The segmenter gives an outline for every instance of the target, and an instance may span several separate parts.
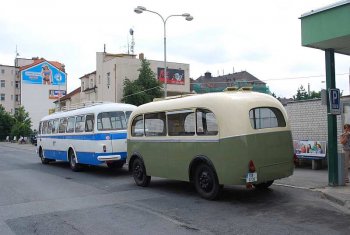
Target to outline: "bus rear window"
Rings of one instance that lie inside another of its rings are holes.
[[[120,111],[118,112],[106,112],[98,114],[97,119],[97,129],[100,130],[125,130],[126,128],[126,124],[125,113]]]
[[[249,115],[251,126],[255,129],[273,128],[276,127],[285,127],[286,123],[282,113],[279,109],[271,107],[258,107],[260,108],[255,108],[250,110]]]

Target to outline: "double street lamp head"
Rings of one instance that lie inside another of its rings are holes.
[[[146,9],[145,7],[141,6],[137,6],[134,10],[135,13],[140,14],[144,12],[145,11],[146,11],[158,14],[159,16],[159,13],[152,11]],[[188,13],[184,13],[180,15],[173,15],[176,16],[181,16],[186,17],[184,18],[188,21],[192,21],[193,20],[193,16],[192,16]]]
[[[147,10],[145,7],[141,6],[137,6],[134,10],[135,13],[139,14],[144,13],[142,12]]]

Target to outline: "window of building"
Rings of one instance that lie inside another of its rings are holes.
[[[110,72],[108,72],[107,75],[107,87],[109,88],[111,82],[110,79]]]
[[[5,101],[5,94],[1,93],[3,94],[0,94],[0,101]]]
[[[278,127],[285,127],[286,123],[282,113],[279,109],[271,107],[259,107],[261,108],[257,108],[250,110],[249,115],[251,126],[255,129],[271,128]]]
[[[159,113],[145,114],[145,135],[148,136],[165,136],[166,134],[166,124],[165,126],[166,120],[166,116],[164,112],[161,112]]]
[[[4,74],[5,74],[5,70],[3,69],[1,69],[1,73]]]
[[[94,88],[94,81],[92,77],[90,80],[90,88]]]
[[[13,99],[13,95],[11,93],[11,102]]]
[[[183,111],[168,112],[167,114],[168,128],[168,135],[171,136],[191,136],[195,134],[195,115],[194,111],[190,110],[181,110]]]
[[[19,89],[19,81],[15,81],[15,88]]]
[[[85,89],[85,85],[83,80],[81,83],[81,88],[83,92]]]
[[[217,135],[218,133],[218,126],[216,118],[214,114],[210,110],[202,109],[197,109],[196,113],[197,129],[197,135]]]
[[[0,80],[0,86],[1,88],[5,88],[5,80]]]

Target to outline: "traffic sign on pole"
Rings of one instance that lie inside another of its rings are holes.
[[[341,114],[340,105],[340,90],[338,89],[329,89],[329,98],[330,110],[330,114],[336,115],[340,115]]]

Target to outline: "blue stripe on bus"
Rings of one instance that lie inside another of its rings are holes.
[[[104,153],[84,152],[76,152],[78,160],[79,163],[93,165],[99,165],[105,162],[101,161],[100,161],[96,158],[99,156],[120,155],[121,156],[121,160],[126,160],[127,154],[126,152],[120,152]],[[52,159],[67,161],[67,152],[65,151],[51,150],[44,150],[44,154],[45,158]]]
[[[38,136],[38,138],[60,139],[64,139],[81,140],[94,140],[92,141],[101,140],[107,140],[105,139],[109,137],[111,141],[112,140],[122,139],[126,139],[127,135],[127,133],[101,133],[99,134],[93,134],[65,135],[48,135]]]

